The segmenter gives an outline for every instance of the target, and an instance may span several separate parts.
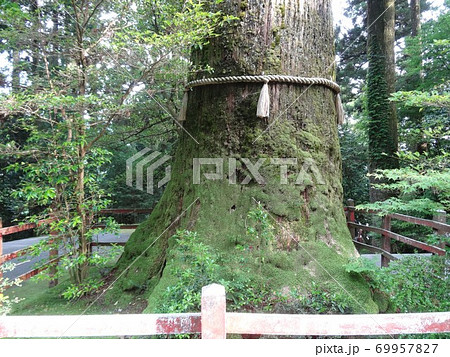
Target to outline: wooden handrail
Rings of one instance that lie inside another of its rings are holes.
[[[381,217],[387,216],[391,217],[391,218],[410,223],[419,225],[426,226],[448,233],[450,233],[450,225],[432,220],[425,219],[406,215],[397,213],[389,213]],[[350,206],[345,206],[344,210],[348,211],[349,209],[371,214],[378,214],[382,211],[378,210],[357,210],[356,207]]]
[[[6,227],[2,227],[2,221],[0,216],[0,265],[6,262],[25,255],[30,251],[30,247],[22,249],[3,255],[3,236],[9,235],[33,229],[42,225],[50,223],[55,220],[52,218],[40,220],[36,222],[28,223]],[[137,213],[151,213],[153,209],[143,209],[133,208],[131,209],[107,209],[99,211],[102,214],[114,214]],[[37,274],[46,267],[42,267],[30,271],[20,276],[21,280],[26,280]],[[62,257],[52,258],[57,256],[57,251],[54,249],[50,251],[50,259],[49,264],[54,263]],[[125,225],[120,225],[120,229],[135,229],[139,226],[135,224],[129,224]],[[90,246],[101,245],[110,245],[110,243],[95,243]],[[97,225],[93,228],[104,228],[106,225]],[[125,245],[122,243],[116,243],[119,245]],[[0,271],[0,277],[4,276]],[[56,285],[56,279],[53,284]]]
[[[62,255],[55,258],[51,259],[43,265],[35,269],[28,271],[17,278],[23,281],[27,280],[43,271],[53,264],[58,262],[66,255]],[[29,247],[11,253],[0,256],[0,265],[6,262],[22,256],[26,255],[30,249]],[[126,242],[92,242],[88,244],[92,247],[95,246],[113,246],[111,245],[125,246]]]
[[[301,315],[237,313],[227,313],[227,333],[246,334],[285,335],[318,336],[344,336],[367,335],[390,335],[414,333],[427,333],[431,330],[438,332],[444,332],[450,330],[450,312],[440,313],[383,314],[345,315]]]
[[[445,255],[445,250],[441,248],[424,243],[401,235],[384,229],[375,227],[369,226],[348,222],[348,226],[354,228],[359,228],[364,230],[369,231],[383,235],[393,239],[407,244],[421,249],[427,251],[440,255]]]
[[[15,338],[36,337],[91,337],[112,336],[131,335],[135,336],[168,334],[197,333],[201,333],[201,317],[199,313],[194,314],[135,314],[101,315],[63,316],[8,316],[4,317],[0,316],[0,338],[17,337]]]
[[[193,333],[201,333],[203,338],[226,338],[226,334],[321,336],[389,335],[427,333],[443,333],[450,332],[450,312],[395,314],[333,315],[256,314],[252,313],[227,313],[225,290],[223,286],[215,284],[202,288],[201,313],[173,314],[90,315],[66,316],[0,316],[0,338],[62,337],[144,335],[159,335]]]
[[[30,247],[29,247],[22,249],[0,256],[0,264],[2,264],[6,262],[14,259],[25,255],[30,251]]]
[[[135,229],[140,225],[138,224],[119,224],[119,228],[122,229]],[[106,225],[102,224],[97,224],[92,227],[94,228],[106,228]]]
[[[395,219],[406,222],[433,228],[438,235],[444,235],[450,232],[450,225],[445,223],[445,211],[438,211],[436,215],[431,220],[395,213],[385,214],[381,216],[383,220],[382,224],[382,228],[362,225],[356,223],[354,213],[356,209],[353,200],[348,200],[348,206],[343,207],[347,218],[347,225],[354,240],[355,234],[357,228],[363,231],[368,231],[377,233],[382,235],[381,243],[382,245],[381,249],[376,247],[374,248],[364,247],[371,250],[380,249],[381,256],[381,263],[383,267],[387,266],[392,259],[392,255],[389,256],[391,245],[390,239],[396,240],[417,248],[443,256],[446,254],[445,248],[447,244],[444,239],[440,244],[440,248],[396,233],[391,231],[391,219]],[[362,212],[372,214],[379,214],[381,210],[359,210]]]
[[[42,220],[37,221],[39,222],[33,223],[28,223],[20,225],[11,226],[2,228],[0,228],[0,235],[4,235],[3,236],[12,234],[28,230],[33,229],[42,225],[52,222],[52,219],[46,219]]]
[[[353,243],[358,247],[363,248],[375,253],[379,253],[391,260],[398,260],[398,258],[386,251],[381,248],[363,243],[355,240],[353,240]]]
[[[447,233],[450,233],[450,225],[443,223],[431,220],[424,219],[410,216],[396,213],[392,213],[388,215],[391,217],[391,218],[407,222],[424,226],[427,226],[432,228],[441,230]]]
[[[50,260],[43,265],[38,268],[31,270],[19,276],[17,279],[23,281],[27,280],[43,271],[53,264],[57,263],[64,257],[62,256],[57,256],[59,257]]]
[[[99,214],[125,214],[129,213],[146,214],[152,213],[153,209],[141,209],[137,208],[125,209],[120,208],[116,209],[106,209],[100,210]]]
[[[21,224],[2,228],[0,226],[0,235],[4,236],[24,231],[33,229],[42,225],[49,223],[53,221],[53,219],[44,219],[37,222]],[[124,214],[129,213],[146,214],[151,213],[154,209],[143,209],[134,208],[130,209],[105,209],[98,212],[101,214]],[[130,224],[131,225],[125,225],[123,229],[134,229],[138,226]],[[101,228],[106,227],[103,225],[96,225],[95,228]]]

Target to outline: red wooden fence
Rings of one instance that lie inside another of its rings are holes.
[[[391,250],[391,239],[399,241],[411,246],[442,256],[446,254],[445,243],[443,243],[438,247],[413,239],[391,231],[391,220],[395,219],[415,224],[433,228],[437,234],[442,235],[450,232],[450,225],[446,224],[445,212],[440,210],[433,220],[429,220],[395,213],[389,214],[382,216],[382,228],[364,225],[356,223],[354,201],[348,199],[348,206],[344,208],[346,212],[347,220],[347,224],[354,240],[356,236],[356,230],[366,231],[381,234],[382,238],[381,243],[381,247],[372,247],[368,245],[361,244],[355,241],[356,245],[382,254],[382,266],[387,266],[389,262],[394,257],[390,254]],[[373,214],[378,214],[378,211],[368,210],[362,212]]]
[[[3,256],[3,236],[9,235],[20,232],[33,229],[39,227],[52,221],[51,219],[41,220],[35,223],[29,223],[7,227],[2,227],[2,220],[0,217],[0,265],[10,260],[29,254],[30,248],[21,249]],[[54,266],[61,258],[56,250],[53,249],[49,251],[49,261],[44,265],[36,269],[30,271],[20,276],[19,279],[23,281],[31,278],[50,266]],[[101,210],[99,214],[144,214],[151,213],[153,209],[109,209]],[[136,229],[138,225],[136,223],[131,225],[120,225],[120,229]],[[101,243],[93,242],[90,246],[106,246],[114,244],[112,243]],[[57,284],[57,280],[52,280],[50,283],[51,287]],[[105,226],[97,225],[97,229]],[[119,245],[124,245],[124,243],[113,243]],[[3,275],[0,271],[0,277]]]
[[[153,209],[138,209],[134,208],[128,209],[121,208],[119,209],[105,209],[98,212],[102,215],[114,215],[133,214],[148,214],[152,213]],[[137,228],[139,224],[120,224],[120,228],[123,229],[135,229]],[[97,228],[104,228],[105,226],[106,225],[99,224],[94,227]]]
[[[202,300],[201,313],[173,314],[93,315],[69,316],[10,316],[0,317],[0,338],[53,337],[121,336],[126,335],[141,336],[201,333],[202,339],[225,339],[227,334],[304,336],[356,336],[439,333],[450,332],[450,312],[402,314],[330,315],[306,315],[231,313],[226,312],[225,288],[221,285],[213,284],[202,289]]]

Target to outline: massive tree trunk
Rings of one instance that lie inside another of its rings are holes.
[[[357,310],[376,310],[366,283],[345,273],[343,266],[349,258],[357,255],[347,228],[342,203],[341,166],[334,92],[323,86],[270,84],[271,114],[267,120],[256,117],[256,108],[262,84],[237,84],[199,86],[190,91],[187,114],[183,132],[172,165],[172,178],[151,217],[132,235],[118,264],[118,271],[124,272],[116,286],[122,291],[147,290],[150,296],[148,311],[154,311],[166,288],[175,283],[177,278],[173,268],[178,262],[171,253],[175,241],[170,238],[177,229],[188,229],[197,232],[201,240],[219,254],[221,263],[241,275],[257,276],[273,290],[300,289],[307,292],[313,282],[345,294],[342,287],[351,292],[359,302],[353,304]],[[334,78],[334,42],[330,0],[284,1],[245,1],[229,0],[219,5],[224,12],[239,18],[221,31],[223,36],[211,40],[209,45],[193,54],[194,65],[210,65],[215,71],[206,77],[271,74]],[[266,252],[264,264],[254,264],[260,252],[241,252],[235,248],[246,244],[247,213],[256,206],[261,203],[274,219],[272,223],[276,231],[276,240],[271,251]],[[223,180],[207,180],[202,173],[214,173],[215,169],[210,165],[203,166],[200,185],[193,182],[193,162],[195,158],[223,158]],[[260,158],[268,158],[259,170],[266,183],[253,180],[247,184],[242,183],[250,172],[243,162],[248,158],[254,165]],[[271,164],[269,158],[296,158],[297,164],[288,166],[287,177],[279,166]],[[236,162],[236,178],[233,174],[234,158]],[[281,183],[287,178],[288,184]]]
[[[368,52],[369,64],[367,84],[367,95],[369,123],[368,133],[369,139],[369,172],[373,173],[378,169],[398,168],[398,161],[395,155],[398,148],[397,118],[395,104],[389,101],[389,95],[395,91],[395,54],[394,50],[395,36],[395,0],[368,0]],[[370,198],[371,202],[384,200],[390,195],[386,192],[375,188],[372,185],[379,182],[371,176]]]

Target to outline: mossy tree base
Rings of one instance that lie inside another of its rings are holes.
[[[343,266],[352,257],[357,255],[348,231],[342,205],[341,166],[333,92],[325,87],[276,84],[270,86],[272,116],[267,120],[256,118],[256,107],[261,84],[234,84],[196,88],[190,92],[185,129],[197,140],[199,145],[188,135],[182,134],[172,165],[172,178],[151,217],[132,234],[118,265],[118,273],[128,269],[115,285],[115,291],[144,292],[149,294],[148,312],[155,311],[167,287],[174,285],[178,277],[173,275],[174,266],[181,264],[171,251],[176,242],[171,238],[178,228],[197,232],[202,242],[216,252],[224,271],[224,277],[247,275],[257,284],[262,284],[279,293],[292,289],[308,292],[313,282],[329,291],[352,294],[358,302],[352,302],[355,311],[378,311],[364,279],[353,277],[346,273]],[[277,1],[266,8],[257,1],[233,1],[222,2],[222,10],[236,15],[240,19],[222,31],[227,35],[213,40],[209,46],[193,56],[196,64],[211,64],[216,70],[211,76],[270,73],[333,78],[334,67],[333,33],[330,0],[306,1],[300,8],[292,2]],[[264,264],[258,263],[258,250],[240,251],[236,248],[248,244],[247,213],[257,206],[258,201],[269,212],[275,228],[275,238],[271,249],[266,248]],[[203,165],[200,185],[193,182],[193,162],[195,158],[223,158],[223,180],[206,180],[202,173],[215,173],[213,165]],[[247,185],[241,184],[250,173],[242,159],[249,159],[253,164],[262,158],[268,159],[259,171],[266,181],[259,185],[254,179]],[[283,176],[279,166],[270,164],[271,158],[296,158],[298,164],[288,166],[287,177]],[[236,159],[236,184],[230,184],[229,159]],[[283,184],[281,179],[287,179],[288,184]]]

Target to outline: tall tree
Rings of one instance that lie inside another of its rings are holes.
[[[0,8],[1,44],[15,54],[13,61],[15,75],[12,79],[13,91],[0,95],[2,119],[0,153],[16,172],[24,172],[25,176],[16,195],[26,199],[31,207],[37,206],[41,215],[56,217],[51,230],[60,232],[60,241],[71,254],[63,261],[75,283],[80,285],[88,274],[89,260],[89,243],[95,230],[95,213],[108,203],[98,185],[104,172],[101,168],[108,154],[98,146],[107,133],[115,132],[115,125],[132,117],[149,115],[141,103],[145,97],[148,106],[148,97],[160,103],[156,90],[166,85],[173,100],[167,100],[165,111],[170,113],[170,107],[177,105],[177,70],[183,74],[187,67],[183,56],[189,46],[202,46],[205,35],[213,36],[215,26],[226,19],[220,15],[204,11],[204,1],[159,1],[153,2],[124,0],[112,2],[98,1],[62,1],[46,0],[27,2],[23,5],[8,0]],[[11,132],[25,130],[29,135],[19,142]],[[153,124],[168,126],[170,114],[163,118],[157,118]],[[163,76],[171,67],[174,73],[170,81]],[[148,19],[149,7],[155,7],[154,18]],[[20,69],[24,71],[22,83],[18,83]],[[155,78],[163,79],[156,87]]]
[[[342,88],[342,94],[344,105],[349,102],[353,104],[355,100],[361,95],[367,75],[367,29],[368,25],[367,14],[367,0],[348,0],[345,12],[346,18],[352,21],[352,27],[344,31],[339,25],[336,32],[337,38],[337,53],[339,57],[337,79]],[[397,0],[395,3],[395,37],[398,43],[407,36],[410,36],[417,27],[417,23],[412,20],[413,18],[417,20],[421,12],[430,10],[430,4],[425,0]],[[362,112],[361,99],[354,105],[346,105],[346,112]],[[414,5],[414,11],[411,9]]]
[[[395,168],[399,165],[396,156],[398,146],[397,117],[395,103],[389,101],[390,94],[395,92],[395,54],[394,50],[395,38],[395,0],[368,0],[368,53],[369,65],[367,79],[367,96],[369,155],[369,173],[374,173],[379,169]],[[387,198],[387,193],[372,186],[378,180],[371,175],[370,202],[381,201]]]
[[[420,30],[421,26],[421,15],[420,0],[411,0],[410,4],[411,10],[411,36],[415,37],[419,35]]]
[[[342,96],[347,118],[352,118],[347,125],[352,130],[342,131],[341,144],[346,154],[354,148],[346,146],[352,141],[357,134],[359,143],[363,143],[366,152],[368,149],[367,129],[368,125],[366,105],[367,99],[367,89],[366,84],[368,67],[367,36],[368,21],[367,16],[367,0],[349,0],[345,13],[346,17],[352,21],[352,27],[346,30],[338,27],[336,32],[337,36],[337,53],[339,57],[337,76],[337,80],[342,89]],[[417,12],[413,15],[411,0],[396,0],[395,5],[395,36],[397,46],[402,47],[404,42],[408,44],[412,42],[404,38],[410,36],[414,27],[411,20],[412,16],[418,17]],[[352,190],[346,194],[357,191],[362,192],[369,187],[365,178],[357,179],[362,175],[366,175],[368,170],[368,160],[362,158],[365,162],[361,171],[358,165],[353,165],[353,161],[343,160],[343,169],[348,175],[343,177],[345,190],[352,185]],[[403,74],[397,80],[397,89],[410,88],[406,86],[407,78],[415,77],[416,69],[411,66],[407,68],[402,62],[412,63],[412,59],[409,55],[398,58],[399,66]],[[410,132],[410,120],[412,112],[418,112],[417,108],[407,109],[401,108],[398,114],[398,119],[401,124],[402,131],[398,135],[404,140],[403,132]],[[419,12],[430,10],[430,4],[425,0],[420,0]],[[369,189],[366,194],[353,196],[359,203],[367,201],[369,196]],[[411,45],[408,49],[414,49]]]
[[[257,118],[257,102],[263,83],[235,83],[197,87],[190,90],[184,129],[173,163],[172,178],[151,217],[133,233],[117,266],[120,277],[115,291],[147,291],[150,295],[148,311],[157,310],[167,291],[187,276],[193,280],[208,283],[204,276],[192,274],[188,257],[197,254],[194,267],[205,261],[204,246],[216,254],[216,261],[221,261],[220,274],[214,280],[243,281],[280,291],[300,288],[304,291],[312,288],[312,282],[344,293],[350,291],[359,297],[355,310],[376,310],[364,284],[351,278],[342,268],[345,261],[356,254],[345,220],[342,207],[341,160],[339,148],[334,92],[325,86],[296,85],[273,82],[268,85],[272,101],[270,118]],[[192,64],[213,67],[213,72],[192,78],[269,74],[332,78],[335,72],[333,27],[330,0],[309,0],[298,2],[228,0],[220,3],[218,9],[239,19],[220,30],[222,36],[211,40],[207,46],[193,52]],[[215,158],[221,173],[215,180],[205,180],[204,173],[214,171],[208,164],[195,174],[194,167],[198,158]],[[196,248],[171,238],[178,229],[194,230],[200,242]],[[250,222],[256,215],[247,216],[257,205],[261,203],[262,209],[257,216],[262,226],[252,227]],[[258,231],[268,239],[264,242],[251,240]],[[252,290],[242,283],[240,295]],[[265,231],[270,225],[274,230],[273,238]],[[291,160],[283,170],[282,157]]]
[[[398,86],[399,92],[394,95],[399,104],[400,138],[404,144],[403,147],[410,151],[418,153],[426,151],[428,155],[433,156],[444,148],[439,146],[446,140],[429,140],[426,133],[431,128],[437,131],[446,132],[449,124],[447,91],[449,78],[448,63],[449,63],[448,38],[449,19],[448,4],[442,7],[440,15],[421,24],[416,36],[406,38],[405,46],[399,59],[401,74],[398,79]]]
[[[411,76],[411,90],[417,90],[422,87],[423,77],[423,68],[421,32],[421,15],[420,0],[411,0],[410,6],[411,8],[411,38],[414,40],[410,47],[413,47],[411,55],[415,58],[416,67],[414,72]],[[416,126],[420,126],[423,118],[423,114],[420,108],[414,108],[414,112],[410,113],[411,120]],[[426,149],[426,144],[420,139],[416,144],[414,149],[417,151],[422,152]]]
[[[404,74],[399,77],[397,88],[403,91],[414,91],[423,89],[423,81],[424,77],[422,52],[423,50],[421,28],[421,5],[419,0],[410,0],[411,27],[411,32],[405,39],[405,47],[399,61],[399,67],[404,70]],[[406,143],[408,148],[416,152],[421,152],[425,151],[427,146],[423,139],[423,135],[415,131],[423,127],[423,108],[411,107],[408,108],[400,107],[399,114],[399,120],[402,124],[402,131],[407,134]]]

